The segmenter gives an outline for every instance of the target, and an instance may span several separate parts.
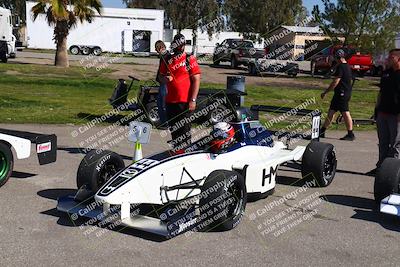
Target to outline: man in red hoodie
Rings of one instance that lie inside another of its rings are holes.
[[[191,128],[190,113],[196,109],[196,103],[200,84],[201,72],[196,57],[185,54],[185,46],[186,42],[185,37],[181,34],[177,34],[172,42],[171,47],[173,54],[169,56],[167,61],[160,65],[160,74],[166,82],[168,91],[166,98],[166,108],[169,127],[172,137],[172,144],[176,153],[187,147],[191,144]]]

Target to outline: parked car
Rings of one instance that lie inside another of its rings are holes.
[[[248,65],[250,59],[264,57],[265,53],[264,49],[256,49],[252,41],[248,40],[238,39],[225,39],[221,44],[217,43],[214,52],[213,57],[213,61],[214,65],[218,65],[222,62],[230,62],[231,68],[236,68],[240,65]]]
[[[315,74],[322,73],[326,74],[330,72],[337,62],[335,58],[335,54],[337,50],[342,49],[345,51],[348,56],[347,61],[351,68],[354,73],[362,76],[366,74],[367,72],[372,70],[373,66],[372,56],[369,54],[362,54],[353,47],[335,46],[325,50],[316,56],[311,60],[311,75],[314,76]]]

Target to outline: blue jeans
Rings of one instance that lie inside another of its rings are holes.
[[[160,119],[161,125],[165,123],[167,121],[166,110],[166,101],[165,101],[167,93],[167,87],[165,84],[161,84],[159,88],[159,92],[157,97],[157,101],[158,111]]]

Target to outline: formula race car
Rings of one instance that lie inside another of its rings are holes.
[[[381,166],[378,170],[376,176],[374,186],[374,194],[376,202],[380,205],[380,211],[383,213],[400,216],[400,160],[393,158],[388,158],[384,160]]]
[[[167,151],[142,159],[126,167],[122,159],[118,154],[108,151],[90,151],[80,164],[77,175],[78,190],[76,194],[58,198],[57,210],[70,214],[71,218],[86,217],[109,223],[117,222],[121,225],[138,229],[170,238],[189,230],[202,231],[211,229],[230,230],[239,224],[244,214],[248,197],[254,199],[261,199],[272,193],[275,187],[278,167],[287,162],[296,162],[301,164],[303,178],[312,180],[314,185],[324,187],[330,185],[335,175],[337,162],[333,145],[319,142],[320,113],[312,113],[308,110],[297,110],[297,115],[309,116],[312,121],[312,133],[303,137],[312,141],[306,146],[298,146],[291,150],[282,140],[277,140],[259,121],[247,121],[231,124],[223,122],[216,125],[210,135],[194,143],[182,153]],[[275,111],[273,107],[257,106],[252,110]]]
[[[36,144],[36,151],[40,165],[48,164],[56,161],[57,141],[57,137],[54,135],[46,135],[34,133],[0,129],[0,187],[4,185],[8,180],[13,172],[14,160],[12,149],[14,150],[18,160],[21,159],[29,158],[31,154],[31,144]]]

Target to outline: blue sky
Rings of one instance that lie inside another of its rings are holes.
[[[104,7],[113,7],[118,8],[125,7],[120,0],[102,0]],[[303,0],[304,7],[305,5],[310,12],[312,11],[313,6],[317,4],[322,6],[322,1],[320,0]],[[150,1],[152,0],[148,0]]]

